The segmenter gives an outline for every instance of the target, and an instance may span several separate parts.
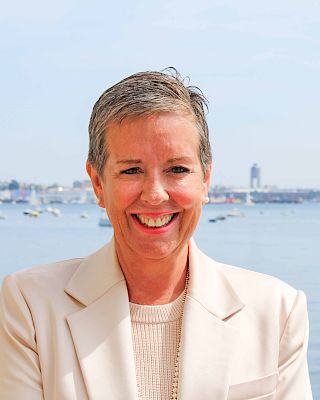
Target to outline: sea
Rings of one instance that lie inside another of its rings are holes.
[[[306,203],[302,204],[256,204],[251,206],[237,205],[240,216],[230,216],[212,223],[208,220],[228,215],[234,206],[226,204],[217,205],[207,204],[204,208],[194,237],[199,247],[208,255],[218,261],[254,270],[278,277],[296,288],[304,291],[307,295],[310,326],[310,333],[308,359],[314,399],[320,399],[320,203]],[[22,214],[27,205],[19,204],[0,204],[0,214],[6,218],[0,220],[0,282],[6,275],[18,270],[39,264],[70,258],[85,256],[94,251],[110,240],[113,234],[112,228],[101,227],[97,224],[102,212],[97,205],[52,205],[62,211],[59,217],[45,211],[36,219]]]

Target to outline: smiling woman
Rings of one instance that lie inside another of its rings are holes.
[[[273,400],[312,399],[306,359],[308,336],[308,325],[305,295],[273,277],[218,263],[204,255],[197,247],[192,238],[204,204],[208,201],[211,167],[211,153],[204,111],[206,100],[198,88],[186,87],[177,72],[145,72],[132,75],[105,91],[94,106],[89,127],[90,140],[87,167],[100,207],[105,208],[114,229],[114,239],[95,253],[83,259],[70,260],[21,271],[6,278],[2,289],[0,315],[0,399],[136,400],[213,400],[241,400],[256,399]]]

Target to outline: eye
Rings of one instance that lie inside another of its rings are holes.
[[[120,172],[121,174],[125,174],[129,175],[133,174],[137,174],[141,172],[142,172],[140,168],[136,167],[132,167],[132,168],[127,169]]]
[[[180,166],[175,166],[171,168],[170,167],[170,172],[174,173],[175,174],[187,173],[191,171],[188,168]]]

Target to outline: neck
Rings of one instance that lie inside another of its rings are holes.
[[[158,305],[170,303],[176,299],[183,291],[185,287],[186,278],[188,263],[188,245],[166,258],[158,260],[143,258],[134,254],[134,252],[130,252],[125,254],[121,250],[115,241],[118,259],[122,270],[126,280],[130,302],[138,304],[151,305]]]

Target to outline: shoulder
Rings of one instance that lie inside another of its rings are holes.
[[[302,291],[298,290],[285,282],[273,276],[248,269],[214,262],[225,276],[234,290],[246,306],[248,308],[260,312],[260,314],[272,312],[271,313],[279,314],[280,319],[286,319],[290,314],[297,302],[306,303],[305,295]]]
[[[301,293],[303,298],[303,294],[288,284],[275,277],[248,269],[240,267],[229,265],[216,261],[205,254],[191,240],[190,253],[190,266],[194,265],[193,272],[195,276],[197,295],[202,298],[210,298],[214,293],[220,297],[227,297],[231,301],[233,299],[245,305],[246,310],[252,309],[252,312],[271,312],[277,310],[282,310],[281,313],[288,315],[299,293]]]
[[[307,300],[303,291],[294,288],[285,282],[275,277],[248,269],[224,264],[211,260],[212,266],[219,269],[228,282],[233,292],[241,301],[244,306],[242,312],[235,315],[230,322],[236,326],[243,326],[243,322],[248,327],[252,327],[252,331],[258,329],[256,334],[262,336],[261,328],[268,337],[275,337],[282,340],[286,337],[286,332],[294,332],[295,338],[299,337],[302,344],[308,330]]]
[[[201,271],[208,279],[206,285],[210,285],[208,281],[222,277],[225,282],[225,286],[230,294],[232,292],[234,297],[239,299],[244,304],[247,310],[251,309],[260,313],[279,312],[284,316],[288,316],[297,299],[298,298],[305,302],[305,298],[304,293],[294,288],[290,285],[278,278],[270,275],[254,271],[246,268],[230,265],[216,261],[195,248],[195,258],[198,266],[202,265]]]
[[[261,293],[261,294],[265,291],[269,291],[271,290],[274,294],[279,293],[283,293],[283,295],[292,296],[296,294],[296,289],[291,286],[285,282],[276,277],[263,273],[254,271],[250,269],[235,266],[222,263],[216,263],[223,272],[227,278],[233,286],[237,287],[237,290],[244,294],[248,293],[248,289],[250,289],[249,291]]]
[[[39,265],[20,270],[5,277],[3,281],[3,292],[8,288],[16,287],[15,288],[23,293],[25,292],[44,291],[52,289],[59,291],[59,287],[62,291],[65,286],[83,260],[82,258],[76,258],[45,264]]]
[[[121,280],[122,275],[114,264],[116,263],[115,259],[113,242],[108,243],[92,254],[84,258],[78,258],[66,260],[48,264],[40,265],[18,271],[6,277],[3,282],[1,293],[2,300],[18,298],[18,297],[28,304],[29,308],[34,308],[38,309],[46,304],[50,310],[69,307],[73,307],[75,299],[79,302],[84,304],[91,301],[101,295],[107,290],[108,286],[106,282],[111,281],[110,285]]]
[[[60,324],[68,314],[78,310],[79,306],[65,291],[65,287],[81,263],[83,259],[71,259],[48,264],[40,265],[18,271],[6,277],[3,282],[0,294],[0,324],[8,325],[9,321],[15,321],[16,326],[24,330],[24,323],[28,328],[27,330],[31,336],[34,329],[43,331],[50,336],[50,330],[54,324]]]

